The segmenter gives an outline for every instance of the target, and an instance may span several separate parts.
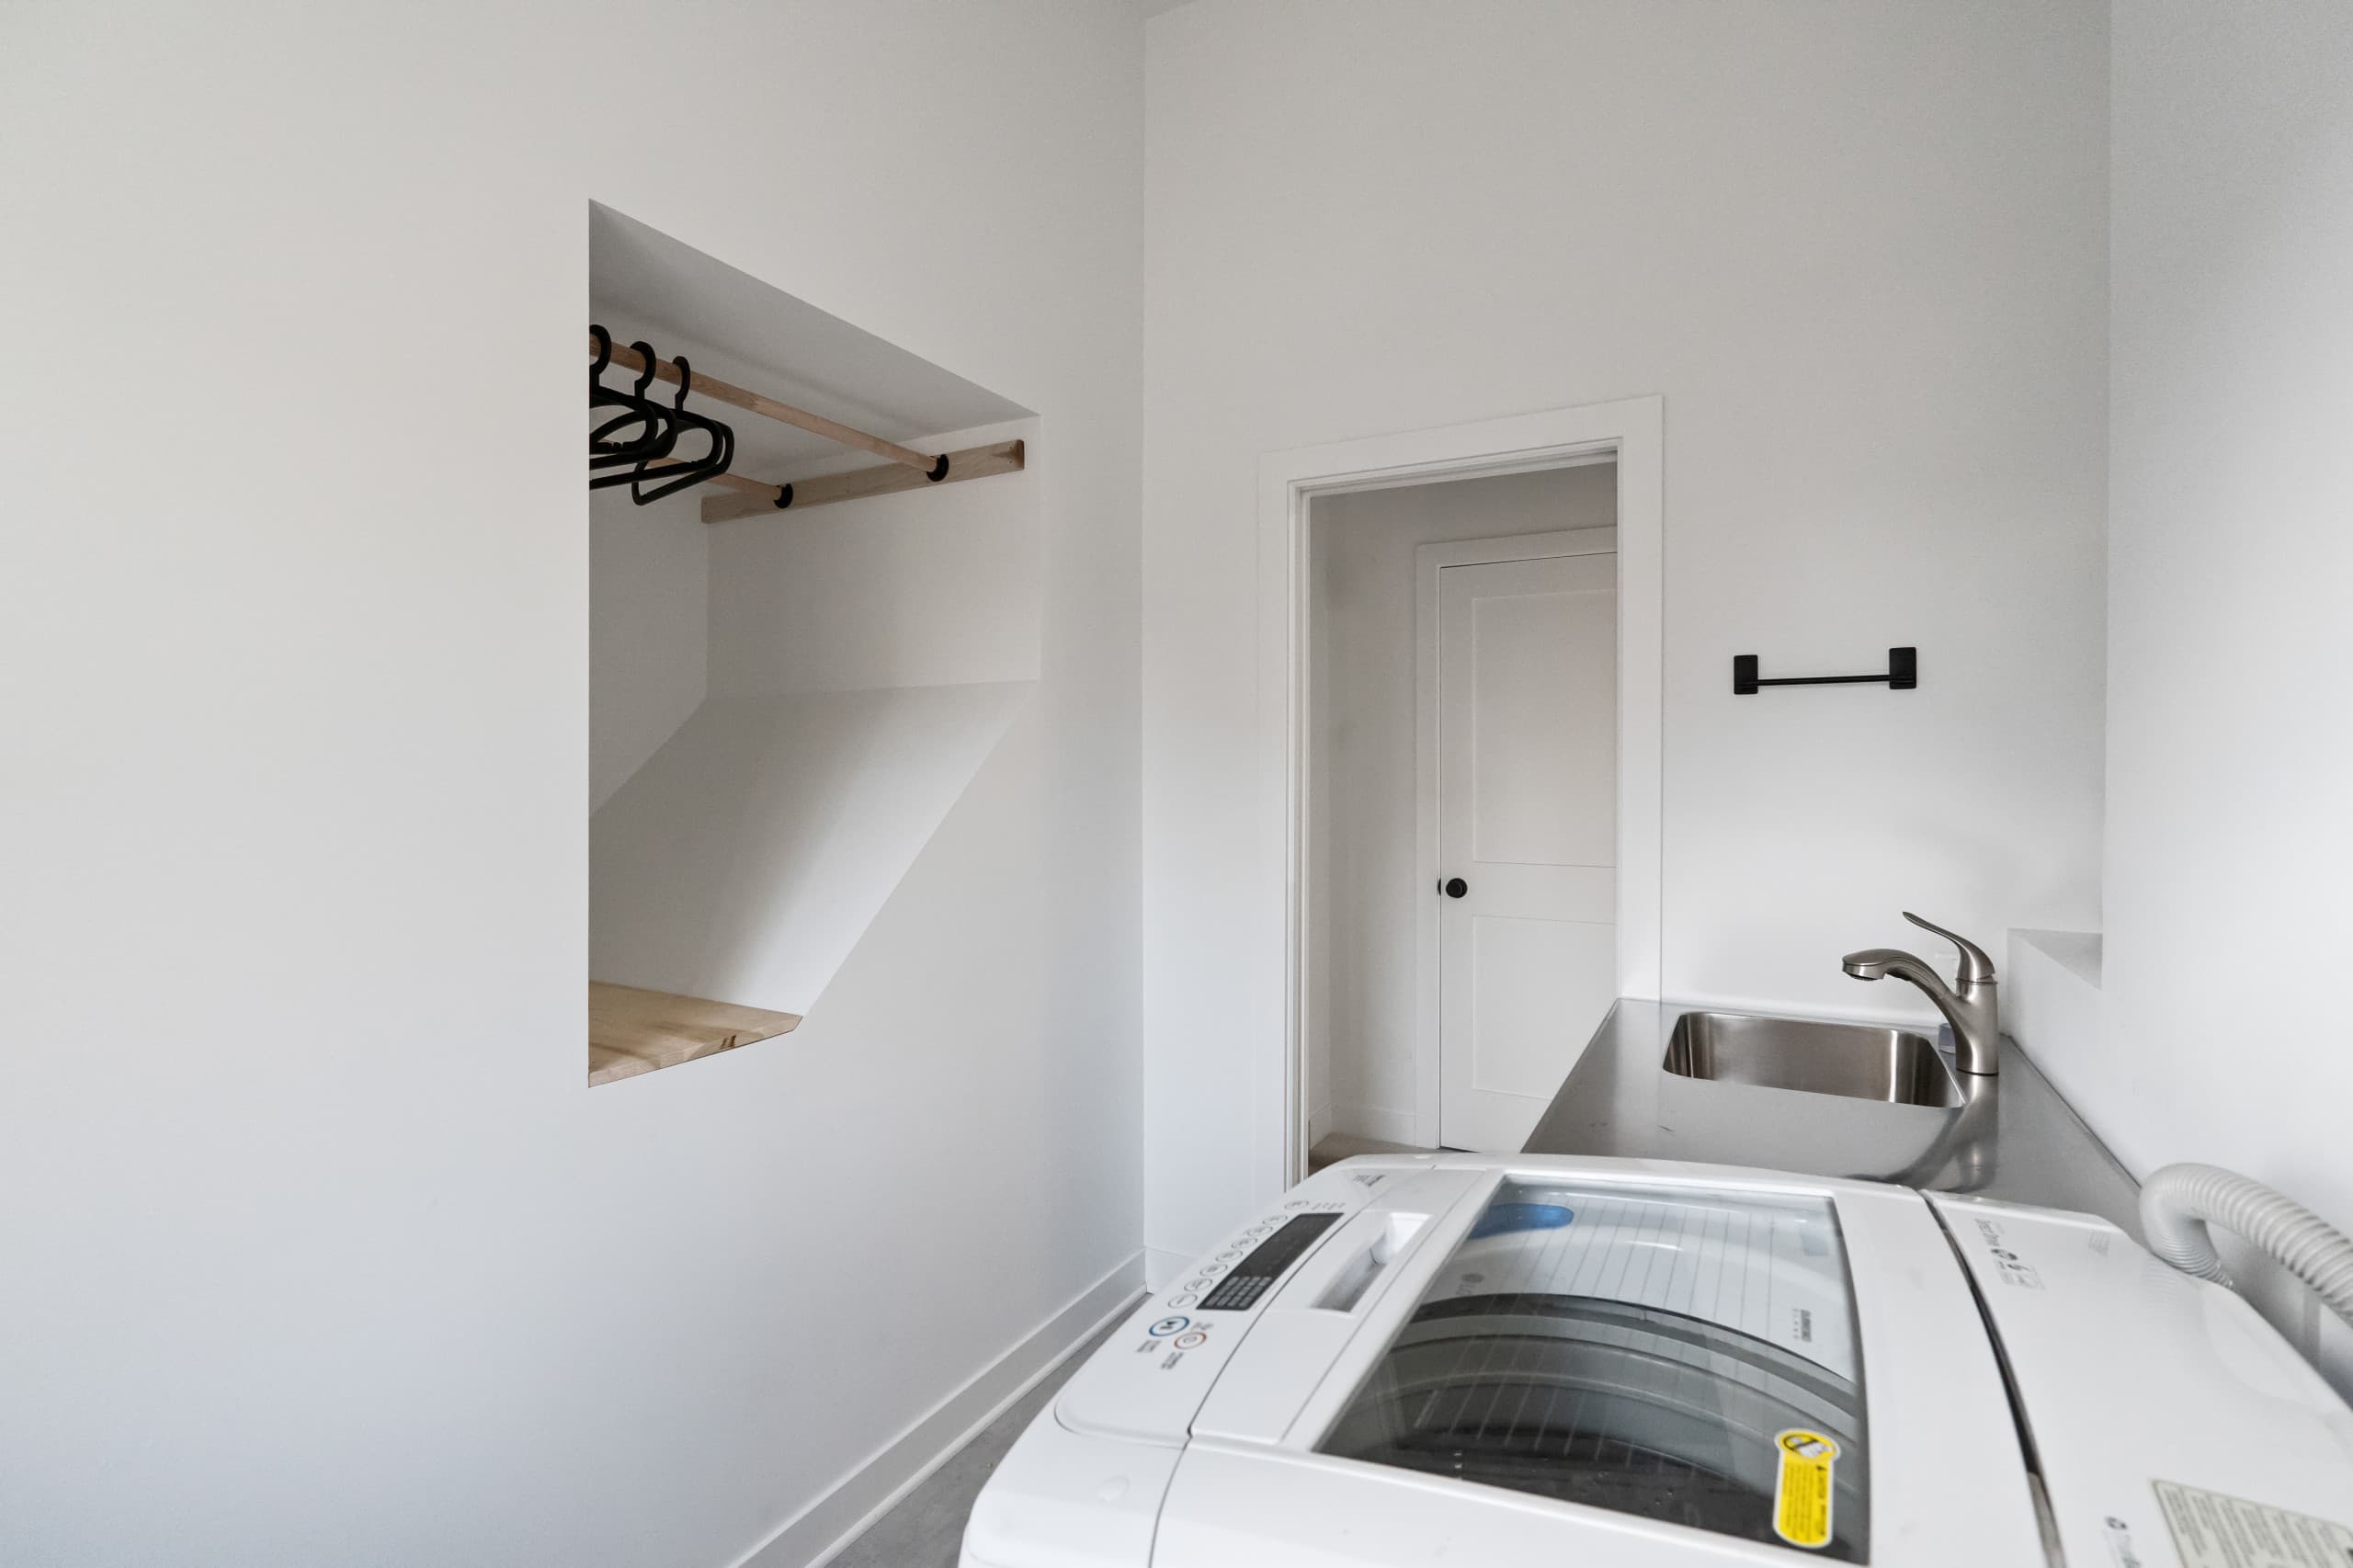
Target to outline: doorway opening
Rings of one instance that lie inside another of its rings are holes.
[[[1662,403],[1645,397],[1273,454],[1261,464],[1261,528],[1270,609],[1261,659],[1281,700],[1277,733],[1287,814],[1280,1117],[1267,1117],[1269,1177],[1286,1186],[1330,1159],[1380,1146],[1517,1151],[1616,997],[1656,998],[1661,969]]]
[[[1516,1150],[1616,995],[1616,462],[1605,453],[1567,467],[1349,493],[1313,500],[1309,512],[1308,1094],[1310,1163],[1381,1147]]]

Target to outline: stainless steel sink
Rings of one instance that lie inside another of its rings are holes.
[[[1673,1028],[1663,1066],[1667,1073],[1692,1078],[1930,1108],[1959,1108],[1964,1097],[1953,1074],[1927,1037],[1892,1028],[1813,1022],[1721,1013],[1691,1012],[1681,1015]]]

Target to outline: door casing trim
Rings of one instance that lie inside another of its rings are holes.
[[[1663,775],[1664,540],[1663,399],[1647,396],[1381,436],[1266,454],[1258,474],[1258,819],[1272,842],[1250,924],[1277,938],[1282,975],[1270,998],[1275,1014],[1237,1020],[1274,1048],[1256,1054],[1248,1090],[1254,1187],[1268,1198],[1303,1177],[1307,1154],[1306,994],[1309,687],[1308,506],[1316,496],[1459,478],[1529,472],[1608,460],[1617,463],[1619,609],[1619,962],[1620,994],[1654,999],[1660,994]]]

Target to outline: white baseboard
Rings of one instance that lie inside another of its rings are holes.
[[[1415,1117],[1411,1108],[1396,1109],[1357,1104],[1335,1105],[1329,1131],[1353,1134],[1358,1137],[1409,1146],[1417,1144]]]
[[[1146,1289],[1156,1291],[1173,1282],[1188,1266],[1193,1262],[1197,1255],[1154,1247],[1144,1251]]]
[[[733,1568],[821,1568],[1114,1318],[1129,1311],[1142,1293],[1143,1254],[1126,1259],[1042,1325],[973,1376],[739,1560]]]

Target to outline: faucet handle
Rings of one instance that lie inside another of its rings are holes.
[[[1957,983],[1964,985],[1995,981],[1995,971],[1990,958],[1981,948],[1955,933],[1937,926],[1908,911],[1903,916],[1909,922],[1954,944],[1961,954]]]

